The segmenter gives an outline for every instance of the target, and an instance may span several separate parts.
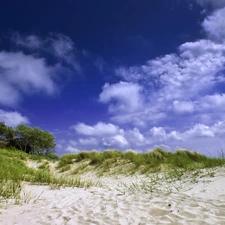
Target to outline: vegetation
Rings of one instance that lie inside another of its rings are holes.
[[[53,153],[42,155],[40,153],[34,154],[28,154],[21,150],[5,149],[0,148],[0,202],[3,201],[7,202],[10,199],[15,200],[15,203],[20,203],[21,197],[21,193],[23,193],[23,183],[28,182],[34,184],[39,184],[50,185],[51,188],[58,188],[62,186],[83,187],[88,187],[94,185],[100,185],[96,182],[83,180],[79,177],[84,173],[89,172],[93,173],[98,177],[104,175],[119,175],[123,174],[128,175],[135,175],[144,174],[149,180],[148,182],[144,181],[137,184],[132,184],[128,186],[124,183],[127,189],[133,192],[134,190],[146,192],[151,192],[158,190],[162,187],[167,187],[168,191],[181,190],[185,185],[179,181],[181,177],[188,173],[192,177],[191,182],[197,182],[198,178],[204,176],[202,172],[207,167],[207,176],[213,176],[214,172],[212,168],[225,166],[225,159],[222,153],[220,158],[207,157],[198,153],[185,150],[178,150],[174,153],[165,151],[159,148],[145,153],[137,153],[132,151],[122,152],[115,150],[107,150],[103,152],[92,151],[90,152],[81,152],[77,154],[67,154],[60,157]],[[37,165],[35,167],[29,165],[29,163]],[[25,198],[30,199],[29,193]],[[59,161],[55,162],[56,158]]]
[[[24,124],[19,124],[15,130],[11,127],[6,126],[4,123],[0,122],[0,147],[5,147],[14,148],[25,151],[26,153],[42,155],[53,153],[54,153],[54,149],[56,145],[55,142],[55,138],[53,135],[46,131],[44,131],[36,127],[32,128]]]
[[[20,203],[21,193],[23,186],[23,182],[28,182],[34,184],[50,185],[51,188],[58,188],[62,186],[81,187],[87,187],[93,184],[92,182],[88,181],[82,181],[79,177],[69,178],[57,175],[53,173],[50,169],[50,164],[55,162],[50,158],[55,158],[53,154],[43,156],[39,156],[31,155],[19,150],[0,149],[0,201],[7,201],[11,199],[15,200],[15,203]],[[28,162],[30,161],[36,162],[39,166],[36,168],[28,167]]]
[[[131,173],[142,173],[162,171],[173,168],[177,168],[185,170],[193,170],[197,168],[208,168],[225,165],[225,160],[223,157],[217,158],[210,158],[198,153],[185,150],[178,150],[174,153],[165,151],[159,148],[155,149],[146,153],[137,153],[132,151],[122,152],[115,150],[107,150],[103,152],[92,151],[90,152],[81,152],[77,154],[67,154],[61,157],[59,160],[57,168],[63,171],[69,170],[72,164],[80,162],[88,162],[91,171],[94,166],[98,168],[104,172],[108,172],[112,170],[116,173],[122,173],[126,172]],[[87,164],[85,167],[85,171],[87,171]]]

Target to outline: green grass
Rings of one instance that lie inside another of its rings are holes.
[[[66,168],[68,171],[74,163],[83,162],[88,161],[90,166],[91,164],[95,168],[99,168],[100,171],[107,172],[111,171],[113,169],[118,170],[117,173],[122,173],[126,171],[127,168],[121,169],[121,165],[126,167],[130,163],[129,170],[130,174],[138,172],[139,173],[157,172],[173,168],[177,168],[185,170],[193,170],[197,168],[210,168],[225,165],[225,161],[224,157],[214,158],[216,157],[207,157],[203,155],[198,153],[185,150],[178,150],[174,153],[165,151],[159,148],[155,149],[146,153],[137,153],[130,151],[126,152],[122,152],[115,150],[109,150],[102,152],[93,151],[87,152],[81,152],[77,154],[67,154],[63,156],[59,159],[58,169]],[[70,168],[67,166],[70,165]],[[65,169],[62,171],[66,171]],[[76,173],[78,172],[76,169]],[[90,168],[93,169],[93,167]]]
[[[176,183],[188,170],[192,178],[192,182],[196,182],[202,173],[201,170],[205,168],[211,168],[225,166],[225,161],[224,154],[219,155],[222,157],[207,157],[201,154],[184,150],[178,150],[175,152],[167,152],[159,148],[156,149],[145,153],[139,153],[131,151],[123,152],[116,150],[109,150],[102,152],[92,151],[88,152],[86,151],[75,154],[67,154],[60,157],[54,154],[44,156],[30,155],[18,150],[0,149],[0,201],[5,201],[11,198],[18,202],[22,187],[23,182],[29,182],[35,184],[43,184],[48,185],[52,188],[58,188],[62,186],[83,187],[88,187],[95,184],[95,182],[82,180],[76,175],[88,172],[95,172],[97,176],[125,174],[126,175],[135,175],[144,174],[147,176],[151,177],[149,185],[143,185],[138,187],[134,184],[130,187],[132,190],[136,188],[144,188],[150,192],[153,188],[156,180],[161,180],[157,175],[151,176],[157,172],[163,172],[163,179],[174,185],[173,189],[177,189],[182,188]],[[27,160],[36,162],[38,166],[37,168],[31,168],[26,165]],[[51,165],[54,165],[58,172],[57,174],[51,172]],[[213,176],[214,172],[212,171],[207,175]],[[55,162],[54,164],[50,164],[50,162]]]
[[[14,199],[17,204],[19,199],[22,188],[22,182],[29,182],[33,184],[44,184],[49,185],[53,188],[58,188],[61,186],[83,187],[87,187],[91,185],[91,182],[82,181],[78,178],[72,179],[64,177],[57,176],[50,172],[49,162],[53,159],[52,157],[44,156],[46,157],[39,156],[29,155],[21,151],[16,150],[0,149],[0,202],[9,199]],[[28,167],[25,162],[28,160],[34,160],[41,165],[37,169]],[[49,159],[50,161],[45,161]],[[53,158],[55,159],[55,155]]]

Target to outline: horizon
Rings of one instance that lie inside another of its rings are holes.
[[[173,0],[169,2],[165,0],[141,1],[94,1],[89,0],[72,2],[68,0],[63,2],[50,0],[31,3],[25,0],[21,3],[10,0],[3,3],[0,12],[0,120],[9,126],[15,127],[21,123],[48,131],[56,137],[56,154],[61,155],[68,153],[77,153],[83,150],[95,150],[102,151],[107,149],[132,150],[139,152],[145,152],[158,147],[168,151],[179,149],[189,149],[205,155],[216,156],[225,145],[225,90],[224,86],[225,74],[225,0]]]

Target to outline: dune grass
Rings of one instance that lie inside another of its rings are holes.
[[[184,170],[192,170],[206,168],[210,168],[225,165],[225,161],[224,157],[214,158],[216,157],[207,157],[203,155],[198,153],[185,150],[178,150],[174,153],[165,151],[159,148],[155,149],[146,153],[137,153],[132,151],[122,152],[115,150],[107,150],[103,152],[92,151],[88,152],[81,152],[77,154],[67,154],[61,157],[59,160],[57,168],[61,171],[66,171],[71,169],[71,167],[74,163],[83,162],[88,162],[88,165],[92,166],[90,169],[93,169],[93,166],[98,169],[106,172],[112,170],[114,167],[118,173],[122,173],[126,171],[126,170],[121,169],[121,165],[129,168],[129,171],[131,174],[136,172],[145,174],[149,172],[157,172],[174,168],[178,168]],[[86,165],[80,168],[80,172],[84,167],[87,172],[87,163]]]
[[[16,204],[19,202],[21,190],[22,190],[23,182],[28,182],[34,184],[50,185],[51,188],[58,188],[62,186],[81,187],[87,187],[91,185],[90,181],[86,182],[77,177],[73,179],[68,178],[60,176],[57,176],[50,171],[49,162],[56,158],[54,155],[49,157],[48,155],[44,157],[40,156],[29,155],[21,151],[16,150],[0,149],[0,201],[5,201],[9,199],[14,199]],[[34,160],[37,162],[41,163],[39,167],[35,169],[36,168],[31,168],[26,165],[26,160]]]
[[[75,154],[67,154],[60,157],[54,154],[45,156],[29,155],[21,151],[16,150],[0,149],[0,200],[5,201],[8,199],[14,199],[17,204],[21,196],[21,191],[23,187],[23,182],[29,182],[33,184],[41,184],[48,185],[52,188],[58,188],[62,186],[83,187],[87,187],[95,185],[95,182],[82,180],[77,176],[87,172],[95,172],[98,176],[109,175],[116,175],[120,174],[129,175],[133,174],[135,175],[144,174],[149,177],[150,181],[149,185],[142,185],[141,188],[151,191],[151,187],[154,187],[155,183],[161,179],[156,172],[163,172],[163,181],[168,181],[174,184],[188,171],[190,171],[192,175],[192,181],[195,182],[202,169],[224,166],[225,162],[224,154],[217,158],[213,157],[207,157],[201,154],[184,150],[178,150],[175,152],[167,152],[159,148],[145,153],[139,153],[131,151],[123,152],[116,150],[107,150],[103,152],[92,151],[88,152],[86,151]],[[38,164],[37,168],[28,167],[27,163],[30,159]],[[52,173],[50,164],[53,165],[57,173]],[[207,175],[213,176],[213,170],[212,173]],[[131,188],[136,188],[134,184]]]

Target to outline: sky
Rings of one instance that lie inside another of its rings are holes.
[[[51,132],[56,138],[56,150],[59,155],[94,149],[101,151],[107,149],[132,150],[143,152],[159,147],[165,150],[188,149],[212,156],[218,156],[221,149],[225,149],[225,8],[225,0],[108,0],[76,0],[60,0],[19,1],[7,0],[1,4],[0,13],[0,120],[10,126],[15,127],[22,123]]]

